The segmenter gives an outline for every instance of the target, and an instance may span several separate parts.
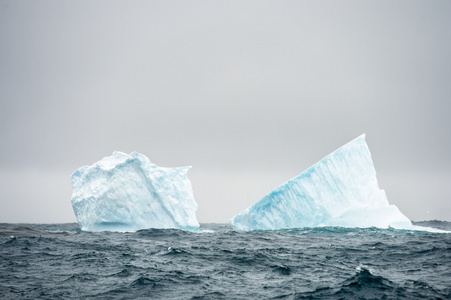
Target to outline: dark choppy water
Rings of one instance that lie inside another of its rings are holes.
[[[67,299],[71,298],[126,299],[148,298],[157,299],[281,299],[328,298],[332,299],[373,298],[403,298],[407,299],[424,298],[451,299],[451,233],[434,233],[415,231],[369,229],[321,228],[245,233],[234,232],[227,224],[202,224],[201,229],[208,232],[195,233],[176,230],[144,230],[133,233],[80,233],[76,224],[37,225],[0,224],[0,299]],[[443,222],[421,224],[451,230],[451,223]]]

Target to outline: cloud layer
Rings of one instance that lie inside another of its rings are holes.
[[[447,184],[451,176],[450,150],[451,76],[451,4],[447,1],[339,1],[131,1],[23,2],[1,1],[0,6],[0,117],[0,170],[4,180],[0,181],[0,201],[6,209],[0,211],[0,220],[7,222],[59,222],[75,220],[70,207],[70,174],[82,165],[91,164],[115,150],[141,152],[160,166],[194,165],[190,175],[199,207],[198,219],[202,222],[223,222],[256,201],[275,186],[296,175],[332,151],[365,132],[378,174],[381,188],[386,189],[389,201],[397,205],[410,219],[451,219],[446,212],[451,210]],[[35,205],[30,217],[26,202]]]

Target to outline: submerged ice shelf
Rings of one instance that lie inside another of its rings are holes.
[[[85,231],[131,231],[150,228],[176,228],[186,230],[193,230],[200,226],[196,218],[197,204],[194,199],[191,183],[187,176],[191,167],[163,168],[154,164],[144,155],[134,152],[129,155],[121,152],[115,152],[110,156],[106,157],[92,165],[82,167],[73,173],[71,178],[73,187],[72,202],[73,209],[81,229]]]
[[[390,205],[383,190],[379,189],[376,174],[369,150],[365,140],[365,135],[361,135],[324,158],[296,177],[286,182],[274,189],[259,201],[234,217],[230,221],[234,229],[238,231],[265,230],[274,230],[288,228],[295,228],[325,226],[360,227],[369,227],[409,229],[414,229],[409,219],[401,213],[395,205]]]

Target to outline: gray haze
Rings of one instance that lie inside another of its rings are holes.
[[[300,173],[329,153],[362,133],[366,133],[381,188],[385,189],[390,201],[412,220],[437,219],[451,221],[451,1],[106,1],[0,1],[0,222],[74,222],[75,218],[70,202],[71,192],[70,175],[80,166],[93,163],[116,150],[126,152],[137,151],[146,155],[156,164],[167,167],[193,165],[190,176],[199,207],[197,216],[200,222],[224,222],[259,199],[276,186]]]

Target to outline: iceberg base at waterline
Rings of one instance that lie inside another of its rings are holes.
[[[230,221],[233,228],[238,231],[267,230],[275,230],[289,228],[296,228],[326,226],[357,227],[365,228],[370,227],[406,229],[414,229],[411,221],[394,205],[390,205],[384,191],[379,188],[373,163],[369,149],[365,140],[365,135],[361,135],[330,154],[296,177],[277,187],[259,201],[235,216]]]
[[[106,157],[90,166],[84,166],[75,171],[71,177],[73,188],[71,203],[81,230],[86,231],[135,231],[140,229],[157,228],[173,228],[187,230],[194,230],[200,226],[196,218],[197,204],[194,199],[192,186],[187,176],[191,167],[163,168],[154,164],[144,155],[134,152],[129,155],[121,152],[115,152],[110,156]]]

